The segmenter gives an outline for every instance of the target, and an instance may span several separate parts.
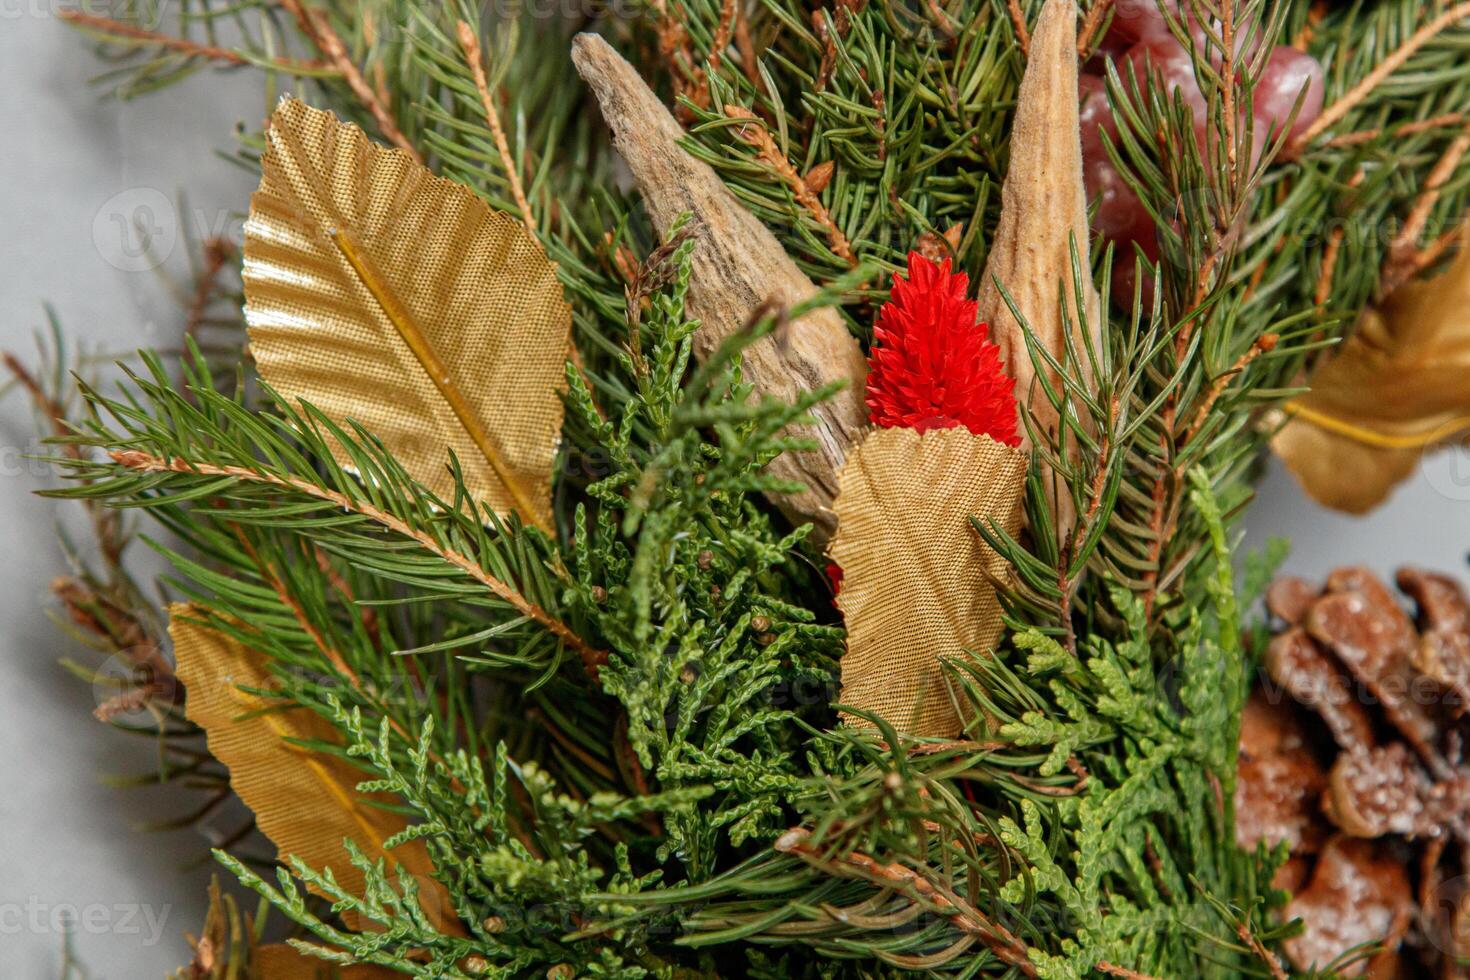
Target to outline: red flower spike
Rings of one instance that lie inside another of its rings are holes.
[[[988,435],[1009,446],[1019,445],[1014,380],[1003,371],[998,347],[989,341],[987,327],[977,323],[976,301],[966,298],[968,275],[952,273],[949,258],[938,264],[913,251],[908,255],[908,279],[895,274],[890,301],[881,308],[875,325],[866,398],[872,422],[882,427],[909,427],[920,431],[964,425],[971,433]]]

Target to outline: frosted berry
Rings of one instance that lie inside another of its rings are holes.
[[[1254,91],[1254,112],[1259,128],[1266,130],[1286,122],[1304,88],[1306,92],[1299,112],[1289,130],[1289,138],[1294,139],[1303,133],[1321,114],[1324,102],[1325,74],[1321,65],[1312,57],[1287,46],[1278,46],[1271,53],[1261,78]]]

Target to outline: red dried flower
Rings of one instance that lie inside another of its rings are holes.
[[[913,251],[908,255],[908,278],[895,275],[890,301],[881,308],[875,326],[866,399],[872,422],[882,427],[908,427],[922,431],[963,425],[973,433],[984,434],[1013,447],[1019,443],[1014,383],[1001,366],[999,349],[988,340],[986,325],[977,324],[977,302],[967,298],[968,275],[952,273],[949,258],[938,264]]]

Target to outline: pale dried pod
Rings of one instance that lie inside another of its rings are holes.
[[[773,234],[739,202],[711,168],[679,146],[686,134],[632,66],[596,34],[580,34],[573,41],[573,61],[598,100],[616,147],[626,162],[656,228],[667,229],[685,212],[693,214],[694,242],[688,308],[702,323],[695,337],[695,355],[704,360],[730,335],[744,328],[754,312],[771,300],[787,308],[811,298],[818,290],[789,257]],[[751,346],[744,354],[744,375],[761,393],[787,401],[837,380],[846,387],[811,410],[813,425],[793,427],[792,435],[817,441],[815,451],[784,453],[768,466],[770,474],[806,485],[804,493],[771,495],[774,503],[795,522],[812,521],[818,542],[826,541],[836,524],[832,503],[837,493],[838,473],[849,447],[869,424],[863,393],[868,369],[862,350],[835,309],[825,308],[811,312]]]
[[[1088,267],[1089,233],[1080,136],[1077,63],[1077,8],[1074,0],[1046,0],[1032,35],[1027,67],[1020,86],[1010,142],[1010,165],[1002,190],[1002,209],[978,292],[978,313],[990,327],[1008,373],[1015,378],[1017,397],[1024,399],[1041,430],[1057,432],[1062,422],[1043,389],[1021,325],[999,289],[1002,285],[1042,346],[1062,364],[1072,363],[1089,389],[1092,384],[1091,364],[1082,335],[1068,330],[1062,311],[1064,304],[1075,329],[1085,319],[1093,350],[1100,350],[1101,300],[1088,275],[1083,275],[1083,301],[1079,311],[1074,285],[1072,255],[1074,244],[1084,272]],[[1074,521],[1070,496],[1063,487],[1053,500],[1059,526],[1065,531]],[[1046,381],[1056,392],[1065,390],[1056,371],[1046,370]],[[1023,448],[1030,444],[1023,431]]]

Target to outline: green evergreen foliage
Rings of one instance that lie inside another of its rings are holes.
[[[303,930],[297,941],[325,960],[377,963],[413,976],[873,976],[912,971],[958,976],[1269,976],[1275,855],[1235,849],[1232,805],[1237,727],[1252,668],[1232,573],[1232,536],[1269,423],[1263,417],[1368,300],[1465,213],[1468,170],[1454,157],[1430,199],[1424,191],[1459,130],[1425,122],[1463,108],[1470,83],[1470,29],[1441,30],[1301,152],[1276,144],[1252,167],[1250,131],[1226,126],[1234,106],[1248,105],[1265,57],[1220,58],[1236,37],[1214,36],[1195,57],[1219,138],[1199,149],[1186,108],[1144,79],[1109,74],[1109,95],[1125,123],[1112,154],[1164,228],[1152,299],[1106,309],[1090,387],[1076,363],[1061,364],[1063,432],[1037,440],[1023,540],[979,526],[1018,572],[1006,601],[1011,635],[994,655],[955,670],[979,712],[965,738],[946,742],[836,726],[837,666],[844,638],[816,549],[767,505],[764,463],[795,444],[781,432],[831,391],[788,405],[757,400],[741,373],[740,350],[802,310],[768,312],[701,366],[692,360],[688,240],[680,229],[653,229],[621,186],[599,118],[566,57],[570,26],[522,12],[485,20],[464,4],[335,0],[318,8],[429,165],[514,214],[514,192],[454,33],[461,19],[487,34],[491,79],[538,231],[566,286],[586,371],[570,368],[554,538],[417,485],[373,438],[188,356],[183,387],[154,354],[115,396],[91,388],[59,462],[72,482],[59,496],[144,512],[172,534],[156,543],[176,569],[167,585],[268,658],[289,697],[333,722],[372,790],[395,794],[433,857],[467,935],[440,935],[419,906],[417,883],[370,864],[366,897],[344,894],[328,869],[297,866],[269,875],[229,847],[218,858]],[[636,18],[582,23],[612,35],[688,118],[688,150],[716,168],[865,339],[886,278],[920,236],[963,224],[956,264],[980,276],[1006,170],[1009,123],[1024,60],[1002,0],[843,3],[813,11],[795,0],[730,3],[690,0],[635,8]],[[1244,36],[1302,41],[1328,65],[1328,106],[1348,94],[1436,13],[1408,0],[1345,2],[1310,20],[1307,0],[1195,0]],[[269,100],[291,86],[375,133],[375,118],[337,71],[282,58],[319,54],[274,0],[202,0],[188,8],[175,36],[215,45],[227,33],[240,60],[267,70]],[[758,112],[796,173],[836,163],[821,201],[859,259],[854,268],[832,249],[827,227],[734,132],[726,103]],[[114,31],[111,86],[138,95],[204,65],[200,52]],[[1081,518],[1070,534],[1058,532],[1044,484],[1054,469]],[[1118,256],[1103,248],[1076,259],[1073,277],[1107,283]],[[132,0],[119,22],[156,30],[163,10]],[[1427,203],[1427,219],[1407,239],[1380,233]],[[333,462],[329,440],[349,448],[352,468]],[[347,909],[375,928],[346,930]]]

